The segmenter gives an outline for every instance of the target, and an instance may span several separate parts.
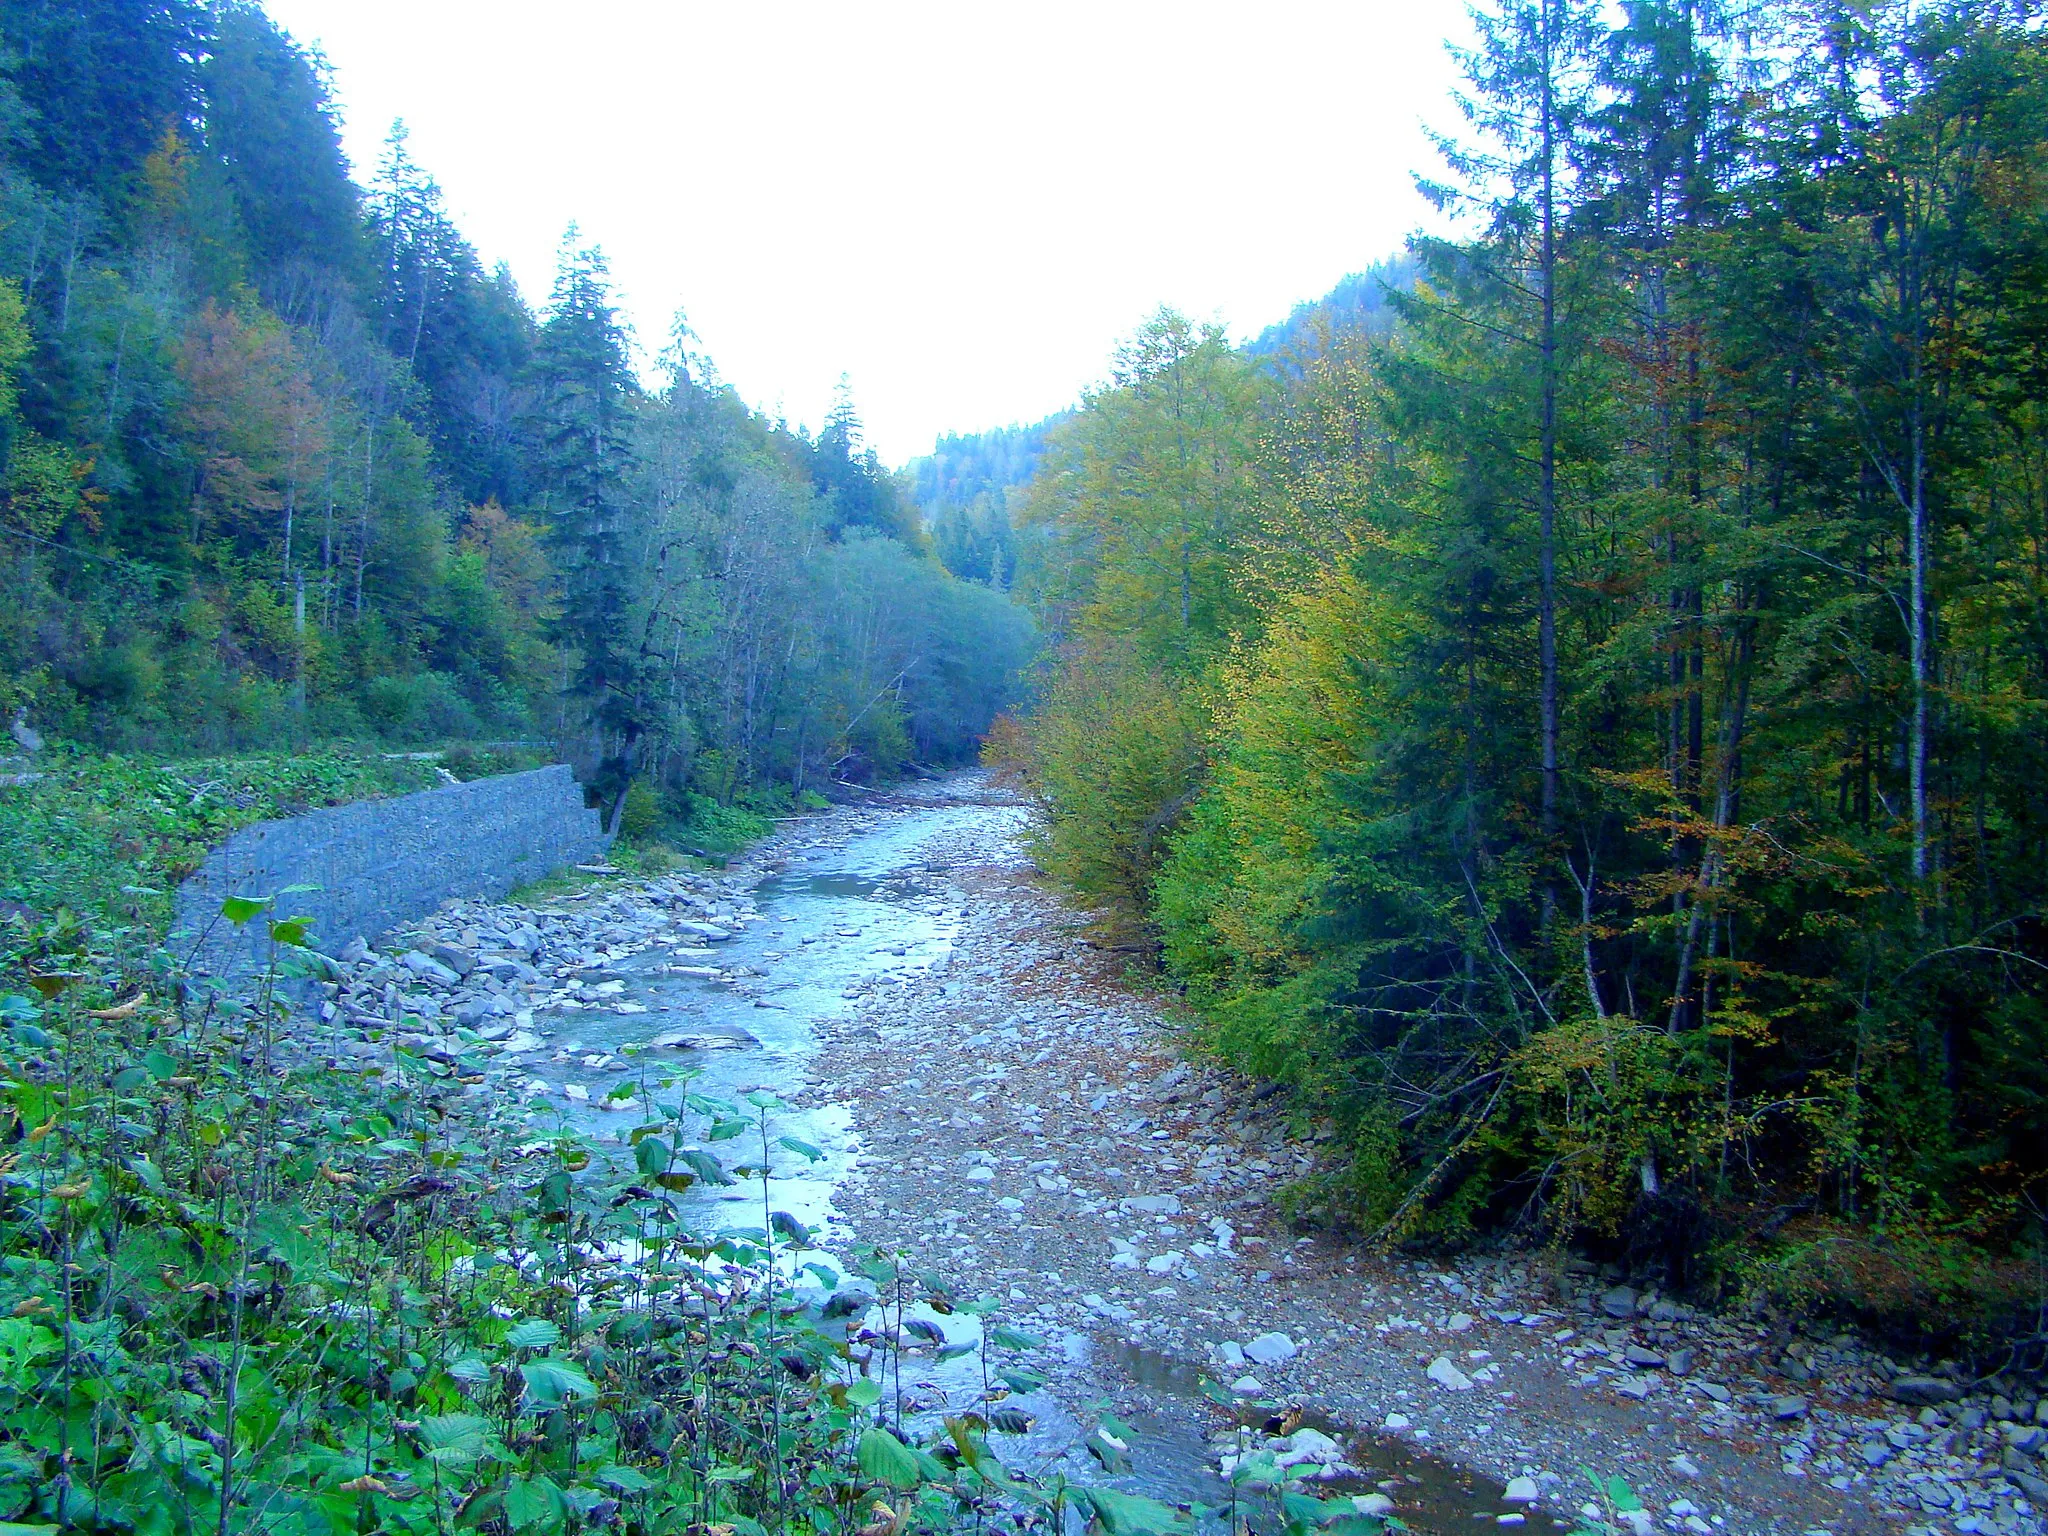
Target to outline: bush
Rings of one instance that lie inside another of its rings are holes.
[[[491,744],[460,743],[444,750],[440,765],[459,780],[466,782],[487,777],[529,771],[546,765],[554,759],[545,750],[520,744]]]
[[[732,854],[768,835],[775,825],[767,815],[740,805],[723,805],[704,795],[689,792],[684,796],[685,817],[674,837],[685,849],[715,854]]]
[[[637,779],[628,787],[618,826],[619,838],[629,843],[637,843],[650,838],[662,828],[665,818],[658,794],[645,779]]]
[[[1080,894],[1108,904],[1116,924],[1137,926],[1172,833],[1203,781],[1206,727],[1210,712],[1188,687],[1143,664],[1128,647],[1107,642],[1065,656],[1044,703],[1033,719],[1020,766],[1026,787],[1046,811],[1046,826],[1036,840],[1036,854],[1046,870]]]

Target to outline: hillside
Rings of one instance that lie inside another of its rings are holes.
[[[507,737],[566,751],[614,809],[637,779],[677,815],[696,797],[799,792],[835,773],[971,754],[1029,643],[1029,623],[985,587],[957,584],[929,554],[915,511],[864,445],[849,401],[814,439],[773,426],[720,386],[693,379],[684,342],[658,388],[643,389],[601,251],[570,234],[551,295],[537,308],[454,227],[431,172],[414,161],[401,123],[365,183],[351,179],[321,67],[254,4],[94,0],[7,7],[0,19],[0,583],[0,711],[74,744],[158,754]]]

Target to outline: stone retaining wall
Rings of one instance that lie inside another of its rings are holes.
[[[359,934],[372,939],[393,926],[426,914],[451,897],[502,898],[512,887],[602,856],[606,846],[599,813],[584,807],[583,794],[567,764],[493,777],[389,799],[358,803],[250,826],[232,835],[179,890],[171,948],[182,955],[201,940],[194,968],[225,979],[265,964],[268,949],[260,919],[239,932],[216,917],[226,896],[276,896],[275,915],[309,917],[316,947],[333,953]],[[319,889],[285,895],[293,884]]]

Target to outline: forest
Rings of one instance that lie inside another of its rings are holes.
[[[2048,53],[2036,4],[1502,0],[1479,9],[1455,128],[1422,186],[1454,228],[1379,269],[1372,297],[1304,311],[1250,348],[1166,310],[1136,330],[1011,503],[1019,593],[1039,616],[1049,656],[1033,708],[1001,723],[991,746],[1046,807],[1045,866],[1097,905],[1107,941],[1159,958],[1209,1050],[1284,1084],[1341,1155],[1297,1194],[1300,1209],[1391,1241],[1575,1243],[1710,1292],[1757,1294],[1896,1325],[2038,1331],[2048,1169],[2048,416]]]
[[[868,448],[846,392],[815,436],[764,418],[724,385],[680,317],[647,356],[618,313],[601,250],[570,230],[549,299],[537,310],[461,236],[399,123],[362,185],[343,157],[325,68],[252,4],[164,0],[23,0],[0,13],[0,714],[74,747],[155,756],[482,740],[569,753],[617,823],[633,782],[641,821],[739,797],[798,795],[827,781],[970,757],[1031,641],[1029,619],[986,581],[955,581],[937,558],[914,503]]]

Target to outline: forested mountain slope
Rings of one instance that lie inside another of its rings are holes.
[[[1292,1084],[1350,1150],[1349,1171],[1308,1198],[1385,1231],[1460,1242],[1486,1230],[1602,1240],[1642,1261],[1925,1323],[2034,1327],[2030,1262],[2048,1189],[2048,823],[2043,362],[2048,345],[2048,60],[2033,7],[1771,4],[1762,15],[1652,0],[1615,12],[1570,0],[1496,0],[1468,59],[1468,124],[1434,193],[1466,217],[1470,238],[1416,243],[1414,285],[1388,300],[1395,319],[1278,366],[1168,312],[1143,327],[1077,416],[1054,431],[1019,505],[1019,593],[1038,608],[1061,660],[1037,708],[1006,741],[1048,809],[1047,864],[1161,946],[1218,1051]]]
[[[178,753],[360,738],[396,742],[506,736],[565,744],[616,802],[628,777],[719,797],[770,780],[801,789],[850,756],[880,767],[971,752],[1028,644],[1029,623],[999,595],[953,581],[927,550],[914,509],[866,448],[846,401],[814,440],[767,424],[716,381],[679,327],[649,388],[612,302],[602,255],[570,236],[552,294],[539,313],[461,237],[398,126],[365,186],[350,179],[322,70],[253,4],[163,0],[24,0],[0,10],[0,447],[0,712],[24,712],[46,733],[107,748]]]
[[[1013,518],[1015,493],[1035,477],[1050,439],[1075,413],[1064,410],[1033,424],[942,436],[931,454],[912,461],[899,476],[919,510],[937,552],[950,571],[966,579],[1007,586],[1016,571],[1019,555]],[[1389,296],[1413,285],[1417,263],[1405,255],[1346,276],[1325,296],[1296,305],[1287,318],[1268,327],[1242,348],[1248,354],[1273,360],[1276,366],[1295,366],[1343,338],[1384,333],[1395,319]]]

